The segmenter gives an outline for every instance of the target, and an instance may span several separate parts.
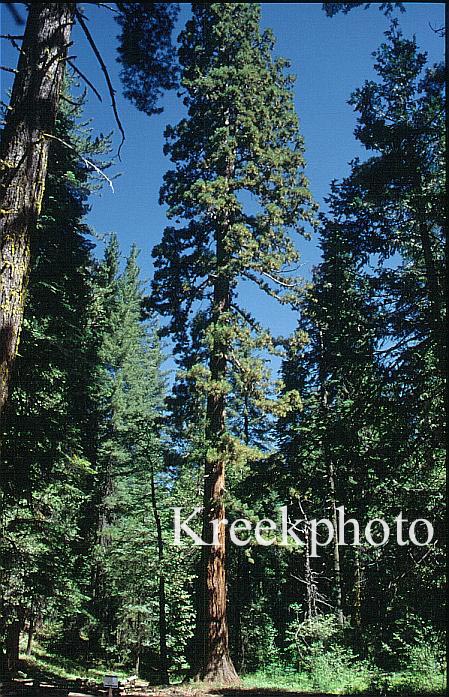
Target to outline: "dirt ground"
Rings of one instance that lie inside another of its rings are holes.
[[[174,686],[165,688],[147,687],[133,691],[129,690],[117,692],[113,697],[284,697],[335,697],[335,695],[320,693],[308,693],[271,688],[229,687],[225,688],[200,686]],[[107,693],[103,690],[74,689],[73,685],[61,686],[54,686],[42,684],[38,687],[18,681],[0,683],[0,697],[106,697]],[[441,694],[429,694],[425,697],[441,697]],[[346,695],[346,697],[362,697],[360,693],[356,695]],[[364,692],[363,697],[375,697]]]

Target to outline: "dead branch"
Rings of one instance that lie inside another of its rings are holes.
[[[14,20],[17,25],[21,26],[25,24],[25,22],[23,18],[16,8],[15,5],[16,3],[7,2],[6,4],[8,9]]]
[[[0,70],[14,74],[18,74],[18,70],[4,66],[0,66]]]
[[[82,71],[69,59],[67,62],[78,76],[90,87],[99,100],[101,102],[102,102],[102,98],[100,94],[93,84],[92,83]]]
[[[120,160],[120,152],[125,140],[125,133],[119,117],[115,96],[115,92],[105,63],[86,24],[82,15],[79,10],[75,10],[75,14],[80,25],[98,61],[105,78],[110,96],[114,115],[117,125],[121,134],[122,138],[118,151],[118,157]]]
[[[61,94],[61,98],[68,103],[74,106],[79,107],[82,105],[84,99],[84,95],[81,96],[79,101],[76,101],[69,98],[63,94],[62,96]]]
[[[290,288],[294,288],[298,286],[298,283],[290,283],[282,280],[273,276],[269,273],[265,271],[261,270],[260,273],[268,278],[275,283],[284,287]]]
[[[118,10],[110,5],[107,4],[107,3],[97,2],[99,3],[95,3],[98,7],[102,7],[108,10],[117,15],[121,15],[122,13]]]
[[[111,179],[105,175],[103,171],[96,165],[91,161],[86,158],[79,153],[74,146],[58,137],[47,133],[43,133],[45,138],[49,138],[58,142],[76,153],[79,158],[87,165],[93,169],[102,177],[107,181],[113,193],[114,193],[114,188]]]
[[[22,52],[22,48],[20,46],[17,42],[17,40],[23,40],[23,35],[12,35],[8,34],[6,35],[0,35],[0,38],[3,39],[9,40],[14,48],[20,53]]]

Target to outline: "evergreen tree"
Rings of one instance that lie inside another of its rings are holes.
[[[47,173],[47,163],[50,143],[54,142],[54,129],[67,59],[74,70],[92,89],[92,85],[67,56],[72,27],[76,19],[101,65],[108,86],[115,118],[124,140],[125,135],[118,114],[113,89],[107,69],[85,21],[85,17],[78,3],[38,3],[30,6],[17,68],[12,90],[10,103],[5,115],[5,127],[1,130],[0,153],[1,176],[0,193],[0,260],[0,417],[6,402],[11,374],[20,338],[30,265],[30,248],[37,219],[41,211]],[[172,3],[116,3],[116,18],[121,28],[119,50],[119,60],[123,67],[121,75],[127,97],[140,109],[149,114],[160,112],[156,105],[162,91],[175,86],[176,74],[172,59],[171,34],[177,13],[177,5]]]
[[[365,162],[354,161],[350,176],[332,187],[329,218],[323,219],[322,236],[323,261],[314,276],[314,285],[303,308],[300,328],[308,333],[311,343],[297,356],[293,353],[284,367],[286,387],[298,388],[303,398],[304,412],[290,415],[282,425],[283,448],[287,462],[307,461],[301,495],[308,499],[307,487],[351,511],[358,520],[396,517],[401,510],[408,521],[430,515],[441,538],[442,501],[437,482],[442,482],[443,420],[441,405],[444,346],[440,327],[445,313],[442,300],[444,217],[441,194],[444,181],[441,156],[443,144],[441,74],[438,65],[424,72],[425,56],[419,53],[415,42],[404,39],[394,23],[376,57],[380,83],[370,82],[355,92],[351,101],[360,113],[357,135],[374,154]],[[401,613],[413,612],[435,621],[431,603],[440,603],[441,551],[438,544],[426,551],[426,564],[420,566],[404,547],[363,550],[351,559],[345,549],[343,570],[334,558],[333,578],[344,594],[342,608],[358,624],[382,627],[392,632]],[[418,589],[425,582],[430,604],[418,601]],[[319,494],[311,497],[312,506],[320,507]],[[425,224],[421,211],[429,212]],[[432,574],[436,583],[428,584]]]
[[[99,336],[96,400],[99,409],[97,437],[97,485],[94,493],[98,514],[97,546],[95,552],[95,584],[92,590],[92,610],[98,624],[97,642],[103,651],[115,651],[125,664],[131,664],[136,671],[148,674],[156,656],[159,666],[157,677],[160,682],[169,683],[169,668],[179,669],[183,661],[185,644],[189,634],[189,607],[183,586],[187,578],[180,558],[165,546],[171,520],[170,505],[177,505],[173,499],[175,485],[169,472],[164,471],[164,446],[161,432],[164,385],[161,369],[162,356],[154,320],[141,318],[143,290],[139,277],[136,248],[132,248],[123,273],[119,271],[119,250],[116,237],[112,236],[97,274],[96,313]],[[142,543],[136,548],[137,538]]]
[[[73,146],[73,150],[57,142],[49,155],[47,186],[43,201],[44,211],[39,218],[32,245],[32,263],[20,355],[3,424],[2,477],[2,528],[4,532],[2,551],[2,591],[4,624],[1,631],[21,630],[26,620],[31,628],[36,617],[63,616],[79,607],[81,593],[75,570],[78,561],[78,509],[89,491],[91,478],[89,429],[92,406],[89,391],[90,373],[94,363],[94,350],[88,321],[91,299],[91,242],[85,237],[89,231],[84,220],[93,183],[90,172],[77,153],[94,158],[107,149],[107,141],[92,138],[85,126],[79,124],[80,109],[62,102],[56,125],[56,136]],[[18,642],[13,649],[17,658]]]
[[[0,230],[0,417],[6,402],[11,374],[20,336],[29,268],[31,237],[41,210],[50,141],[48,135],[53,135],[64,71],[65,62],[73,21],[74,3],[41,3],[31,6],[20,55],[5,126],[1,133],[0,154],[1,173],[0,200],[1,217]]]
[[[369,255],[371,283],[381,310],[382,324],[379,334],[378,357],[386,371],[391,409],[382,436],[385,460],[390,463],[391,499],[384,494],[383,508],[400,506],[409,519],[422,517],[424,509],[434,522],[436,539],[445,539],[441,529],[444,508],[440,487],[444,479],[443,464],[445,451],[443,398],[445,387],[447,355],[445,288],[445,270],[446,216],[444,202],[445,97],[442,65],[426,66],[426,55],[419,51],[415,39],[405,39],[394,20],[376,56],[375,68],[379,78],[377,82],[368,82],[353,94],[351,101],[359,115],[356,135],[371,155],[366,162],[355,162],[350,177],[343,184],[340,211],[350,221],[358,220],[362,231],[357,244]],[[410,556],[400,553],[380,567],[378,582],[393,595],[389,606],[391,614],[398,613],[401,601],[404,608],[412,605],[425,615],[436,619],[430,603],[419,603],[419,589],[424,582],[429,590],[426,596],[439,604],[442,551],[438,543],[429,550],[425,566],[420,568]],[[376,589],[371,589],[372,605],[377,608]],[[399,575],[408,581],[397,585],[398,567],[403,569]],[[346,192],[352,189],[353,193],[349,199]],[[428,585],[432,575],[436,582]]]
[[[327,16],[331,17],[341,12],[345,14],[349,13],[352,9],[363,6],[365,10],[370,7],[373,3],[363,3],[354,2],[344,3],[324,2],[322,7]],[[382,3],[375,3],[378,7],[379,10],[383,11],[386,16],[390,15],[396,7],[402,12],[405,11],[404,4],[403,2],[384,2]]]
[[[286,73],[287,61],[273,58],[273,34],[259,31],[260,7],[255,4],[193,4],[193,14],[180,38],[181,82],[189,115],[176,126],[168,128],[166,149],[176,167],[166,174],[160,200],[168,205],[168,217],[186,221],[185,227],[167,227],[162,242],[154,250],[156,269],[153,290],[156,308],[172,317],[169,329],[180,347],[188,345],[192,306],[204,299],[208,305],[203,336],[208,364],[204,367],[193,366],[193,371],[201,370],[207,394],[203,537],[209,544],[212,540],[211,521],[224,519],[225,467],[233,458],[239,442],[230,437],[225,415],[231,372],[238,371],[249,348],[258,351],[273,344],[268,332],[262,332],[238,302],[238,282],[247,278],[271,296],[287,303],[287,290],[295,285],[284,272],[299,258],[289,230],[303,232],[302,223],[311,219],[311,199],[304,174],[303,146],[293,105],[291,76]],[[237,679],[229,654],[226,603],[224,526],[219,525],[218,544],[203,547],[201,578],[202,598],[198,620],[196,671],[198,678],[228,682]],[[251,195],[255,205],[246,203]]]

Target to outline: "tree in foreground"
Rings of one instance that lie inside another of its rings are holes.
[[[43,202],[44,213],[39,217],[32,241],[28,302],[25,310],[21,349],[11,385],[11,393],[2,424],[2,455],[0,464],[2,541],[0,552],[2,619],[0,623],[0,644],[5,637],[7,669],[12,670],[17,665],[20,633],[28,624],[28,646],[31,650],[33,631],[39,619],[62,618],[78,611],[82,596],[83,565],[78,555],[78,534],[79,510],[91,485],[92,471],[88,463],[91,413],[90,382],[95,358],[89,322],[91,299],[91,243],[85,236],[90,232],[84,221],[90,193],[96,186],[80,156],[88,157],[100,165],[98,157],[108,149],[108,141],[94,138],[79,119],[83,110],[61,101],[55,128],[56,137],[70,144],[69,149],[57,141],[49,154],[47,184]]]
[[[53,133],[64,71],[65,62],[73,21],[74,3],[31,4],[10,103],[6,118],[6,125],[2,133],[0,149],[0,207],[1,211],[0,236],[0,416],[7,398],[11,369],[17,350],[22,322],[30,258],[30,237],[40,212],[47,169],[49,142],[47,135]]]
[[[292,77],[286,73],[287,61],[273,58],[274,41],[271,32],[259,32],[260,6],[248,3],[193,4],[193,15],[181,37],[180,57],[185,104],[189,114],[175,127],[168,127],[166,149],[176,167],[166,174],[160,200],[168,205],[168,214],[178,225],[166,228],[162,241],[154,250],[156,272],[153,286],[155,306],[173,319],[168,328],[182,350],[192,339],[192,319],[200,301],[205,309],[201,332],[207,365],[196,364],[191,368],[207,393],[205,436],[203,538],[209,545],[203,547],[200,577],[201,599],[198,610],[196,655],[194,672],[197,679],[229,683],[238,679],[229,653],[225,576],[226,558],[224,526],[219,524],[217,538],[213,544],[211,520],[223,521],[225,514],[225,469],[246,447],[230,434],[225,416],[232,375],[249,369],[248,350],[261,353],[272,345],[272,339],[239,303],[239,281],[248,280],[279,301],[287,303],[296,283],[286,273],[299,258],[289,231],[304,233],[303,223],[313,217],[311,199],[304,173],[303,145],[293,104]]]
[[[30,3],[24,37],[1,36],[12,41],[19,50],[18,69],[1,67],[15,74],[10,103],[7,109],[0,144],[0,417],[6,403],[11,374],[19,343],[30,265],[32,241],[44,194],[49,146],[55,136],[54,127],[66,64],[70,64],[77,74],[101,97],[87,77],[82,74],[67,55],[72,27],[76,19],[85,34],[104,75],[111,98],[115,119],[124,140],[124,133],[117,111],[113,87],[105,64],[96,46],[80,5],[76,3]],[[126,97],[147,114],[160,112],[156,104],[163,90],[173,87],[176,75],[172,61],[171,33],[177,12],[177,3],[116,3],[115,16],[121,28],[118,51]],[[17,40],[23,41],[19,48]]]

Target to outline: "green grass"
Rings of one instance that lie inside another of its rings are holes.
[[[341,671],[333,674],[325,671],[320,675],[318,672],[314,674],[287,671],[281,669],[256,672],[243,677],[243,684],[245,688],[262,689],[274,689],[315,694],[356,695],[370,695],[384,697],[422,695],[446,695],[446,675],[442,673],[419,673],[408,671],[389,673],[360,670],[355,667],[351,670]]]
[[[243,688],[279,690],[315,694],[356,695],[376,695],[380,697],[422,695],[445,695],[446,674],[438,670],[429,671],[423,663],[421,671],[415,666],[401,672],[387,673],[374,669],[368,669],[367,665],[361,662],[347,663],[341,660],[332,660],[332,656],[324,654],[308,672],[298,672],[292,668],[275,666],[242,677]],[[128,676],[119,666],[98,664],[89,669],[70,657],[63,657],[43,649],[39,644],[34,643],[32,656],[20,655],[22,671],[26,673],[27,677],[46,676],[53,679],[70,680],[81,678],[101,682],[105,673],[112,671],[122,679]]]
[[[32,677],[43,674],[51,678],[71,680],[78,678],[89,678],[97,682],[102,682],[104,674],[112,670],[120,678],[125,678],[128,674],[121,669],[113,665],[106,666],[98,664],[93,668],[88,668],[69,657],[63,657],[45,650],[35,642],[33,649],[32,655],[28,656],[23,653],[20,654],[21,670],[26,673],[28,677]]]

